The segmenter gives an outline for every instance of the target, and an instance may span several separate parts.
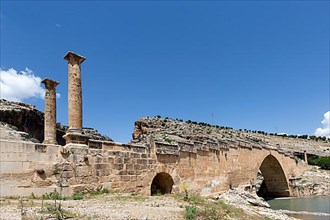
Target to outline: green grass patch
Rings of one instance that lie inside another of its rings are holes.
[[[265,218],[255,215],[247,214],[241,209],[228,204],[222,200],[210,200],[198,195],[192,194],[189,195],[188,200],[184,200],[185,195],[182,193],[174,194],[174,198],[181,201],[185,201],[189,204],[186,205],[184,210],[183,215],[186,220],[204,219],[211,220],[232,219],[243,220],[247,219],[254,220],[261,220]]]
[[[66,196],[61,195],[61,194],[56,191],[50,193],[49,194],[47,193],[43,195],[42,194],[42,199],[45,200],[66,200],[70,199]]]
[[[100,190],[91,191],[90,194],[92,195],[96,195],[109,194],[110,192],[110,190],[106,189],[102,189]]]
[[[82,192],[78,192],[74,194],[73,193],[72,198],[74,200],[81,200],[85,198],[85,196]]]
[[[196,206],[188,205],[190,206],[186,206],[185,209],[184,215],[185,219],[190,220],[195,220],[197,217],[197,208]]]

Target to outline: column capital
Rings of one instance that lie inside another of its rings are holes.
[[[48,78],[46,78],[42,80],[41,83],[43,83],[46,87],[47,88],[55,88],[59,83],[59,82],[52,80]]]
[[[80,64],[84,62],[86,58],[77,54],[74,53],[70,51],[64,56],[64,59],[68,61],[71,64]]]

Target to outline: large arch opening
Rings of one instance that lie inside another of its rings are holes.
[[[161,173],[157,173],[157,174],[153,179],[151,186],[151,195],[159,195],[170,194],[172,191],[172,189],[174,182],[172,178],[168,173],[162,172]]]
[[[272,155],[268,155],[263,161],[259,169],[259,171],[256,178],[260,180],[260,185],[258,190],[257,188],[257,195],[261,197],[267,198],[284,197],[289,197],[290,193],[287,179],[286,178],[283,170],[280,164],[277,159],[273,156]]]

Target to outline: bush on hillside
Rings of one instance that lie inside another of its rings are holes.
[[[330,156],[326,156],[328,157],[314,157],[308,158],[308,164],[312,165],[316,165],[320,167],[322,168],[320,169],[323,169],[330,170]]]

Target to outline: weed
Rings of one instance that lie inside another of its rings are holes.
[[[72,196],[72,199],[75,200],[80,200],[84,199],[85,196],[84,195],[82,192],[76,192],[78,193],[74,193]]]
[[[53,172],[52,170],[53,175],[59,174],[61,170],[58,164],[55,164],[53,168]]]
[[[52,204],[46,203],[42,210],[41,209],[41,213],[45,214],[49,214],[52,218],[59,219],[59,220],[64,219],[75,217],[76,217],[76,214],[74,214],[63,209],[62,210],[61,204]]]
[[[89,193],[92,195],[94,195],[109,194],[110,192],[108,189],[104,188],[105,189],[92,191]]]
[[[185,193],[185,195],[184,200],[187,201],[188,199],[188,189],[189,187],[187,183],[183,183],[181,186],[181,188]]]
[[[165,142],[172,143],[173,141],[171,138],[167,137],[165,137],[164,140]]]
[[[198,207],[194,206],[188,205],[190,206],[186,206],[184,214],[185,219],[189,220],[193,220],[197,218],[197,208]]]
[[[55,191],[48,194],[47,193],[43,195],[42,194],[42,199],[45,200],[66,200],[69,198],[67,197],[62,195],[55,190]]]

